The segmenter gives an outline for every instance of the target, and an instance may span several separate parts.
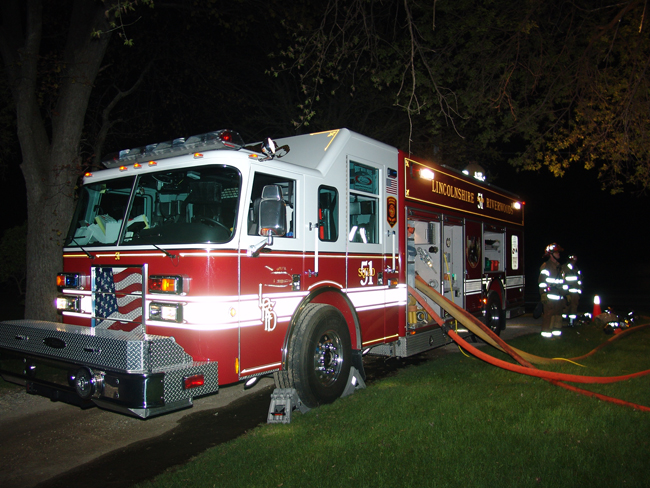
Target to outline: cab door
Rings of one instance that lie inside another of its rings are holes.
[[[299,288],[303,271],[306,233],[302,225],[304,217],[301,213],[304,190],[304,176],[275,170],[271,173],[261,168],[251,172],[247,188],[248,208],[240,235],[239,253],[240,265],[240,306],[238,311],[240,328],[239,375],[245,377],[269,371],[277,370],[280,366],[283,343],[288,325],[295,310],[304,294]],[[272,237],[272,244],[266,244],[268,238],[260,235],[259,210],[263,197],[275,192],[281,200],[286,216],[286,224],[283,235]],[[251,249],[259,250],[251,256]]]

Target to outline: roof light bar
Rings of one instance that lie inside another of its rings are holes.
[[[186,138],[180,138],[130,149],[125,149],[105,157],[102,163],[106,168],[123,167],[127,164],[142,163],[147,163],[151,166],[156,164],[154,160],[158,160],[186,154],[196,154],[208,150],[231,149],[239,150],[244,144],[243,140],[237,132],[225,129],[197,135]]]

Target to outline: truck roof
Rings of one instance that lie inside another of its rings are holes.
[[[354,132],[346,128],[341,128],[325,131],[275,139],[276,149],[275,160],[318,171],[323,175],[327,174],[337,157],[344,151],[354,153],[355,146],[359,148],[363,147],[367,148],[371,146],[397,156],[397,149],[388,145]],[[255,152],[262,153],[262,141],[254,144],[244,146],[244,148]]]

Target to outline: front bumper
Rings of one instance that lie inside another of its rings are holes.
[[[218,362],[195,362],[173,338],[146,334],[139,328],[131,332],[93,328],[41,321],[21,320],[0,323],[0,373],[5,380],[25,384],[29,392],[85,407],[95,405],[107,409],[142,418],[146,418],[192,406],[192,398],[218,392]],[[200,381],[186,381],[187,378],[199,378]]]

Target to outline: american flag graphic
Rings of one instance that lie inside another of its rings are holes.
[[[94,287],[96,327],[115,330],[131,331],[142,323],[143,280],[142,273],[142,267],[96,267]]]
[[[386,191],[387,193],[397,195],[397,179],[395,178],[386,178]]]

